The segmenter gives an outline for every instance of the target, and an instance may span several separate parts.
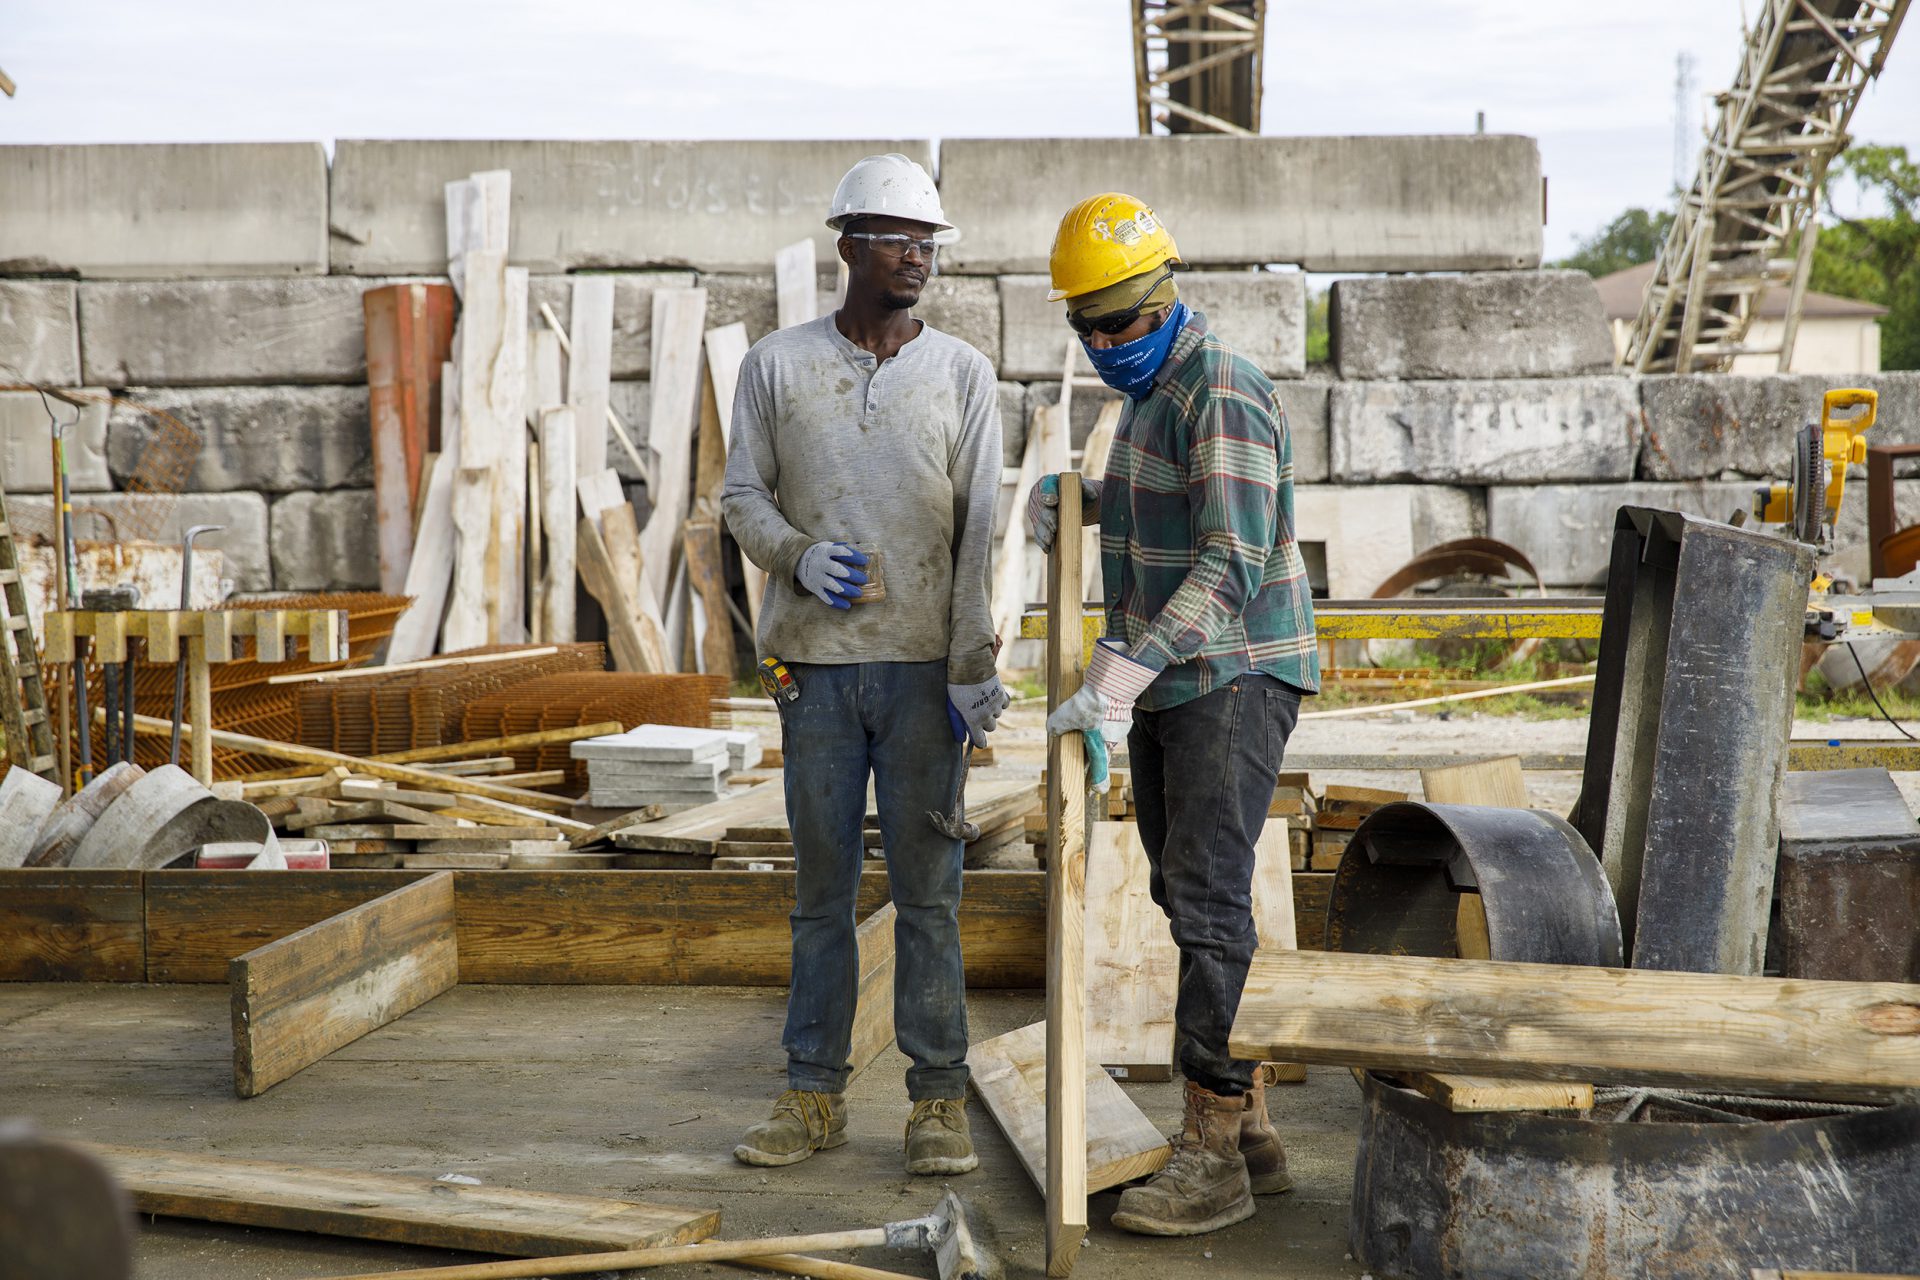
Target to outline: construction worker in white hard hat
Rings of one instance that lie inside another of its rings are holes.
[[[1257,938],[1250,904],[1255,852],[1302,696],[1318,689],[1317,645],[1308,582],[1294,531],[1291,446],[1285,416],[1269,379],[1211,332],[1204,317],[1180,300],[1176,269],[1182,266],[1172,235],[1143,201],[1108,192],[1080,202],[1063,217],[1051,252],[1051,293],[1102,380],[1126,398],[1103,479],[1081,481],[1084,519],[1099,524],[1106,636],[1097,645],[1082,688],[1049,716],[1049,733],[1079,732],[1127,745],[1140,832],[1151,865],[1151,895],[1167,916],[1181,956],[1175,1014],[1186,1116],[1164,1172],[1122,1194],[1112,1223],[1143,1234],[1192,1235],[1231,1225],[1254,1213],[1253,1195],[1291,1189],[1284,1150],[1266,1112],[1266,1068],[1230,1054],[1227,1042]],[[1059,493],[1050,476],[1028,497],[1028,525],[1043,547],[1051,547],[1057,527]]]
[[[734,1155],[753,1166],[787,1166],[848,1141],[846,1090],[858,975],[854,909],[863,865],[863,819],[871,774],[896,916],[895,1029],[913,1105],[904,1143],[909,1173],[962,1174],[977,1166],[965,1112],[968,1036],[958,919],[963,847],[934,817],[954,810],[966,750],[985,743],[1009,700],[998,679],[988,594],[990,543],[1002,452],[995,372],[983,354],[911,314],[937,264],[938,239],[952,232],[929,174],[906,156],[864,158],[841,179],[827,220],[848,273],[845,301],[836,313],[771,334],[753,346],[740,369],[722,507],[741,549],[769,575],[756,639],[760,656],[783,661],[798,687],[797,698],[780,702],[787,810],[796,858],[791,987],[784,1036],[788,1081],[769,1118],[750,1127]]]

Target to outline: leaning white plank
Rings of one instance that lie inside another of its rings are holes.
[[[432,655],[446,605],[453,568],[455,535],[451,511],[456,455],[451,449],[441,452],[428,475],[418,531],[403,590],[412,600],[397,622],[387,645],[387,663],[413,662]]]
[[[450,651],[498,642],[502,631],[502,584],[498,520],[508,492],[502,474],[510,459],[509,433],[524,434],[524,385],[509,373],[496,378],[496,365],[514,360],[508,354],[509,269],[503,251],[469,250],[465,255],[465,289],[456,357],[459,370],[460,457],[455,477],[452,509],[456,540],[452,593],[444,630],[444,646]],[[516,394],[505,404],[498,397],[510,381]],[[520,272],[520,295],[524,306],[525,274]],[[518,344],[524,351],[524,310]]]
[[[654,455],[653,509],[642,533],[643,570],[648,588],[663,612],[671,615],[674,554],[690,504],[693,438],[700,399],[701,352],[707,295],[703,288],[659,288],[653,293],[650,447]]]
[[[505,274],[505,311],[501,344],[490,387],[494,413],[501,423],[503,452],[499,481],[501,496],[495,513],[494,532],[499,569],[500,594],[496,643],[524,643],[527,639],[526,525],[529,511],[528,462],[530,447],[524,412],[529,351],[528,309],[530,280],[525,268],[508,268]]]
[[[578,439],[575,453],[579,476],[586,476],[607,467],[606,418],[609,409],[614,298],[614,282],[611,276],[582,275],[574,278],[568,332],[571,347],[567,384],[567,402],[574,410]]]
[[[777,301],[777,326],[783,329],[815,319],[819,313],[819,301],[815,243],[811,237],[783,247],[775,253],[775,274]]]
[[[465,255],[473,250],[508,253],[511,171],[495,170],[473,173],[469,178],[447,182],[444,189],[450,278],[458,295],[465,300]]]
[[[548,643],[572,642],[575,638],[576,580],[576,472],[574,452],[577,442],[574,409],[564,406],[545,408],[540,420],[541,486],[539,514],[547,545],[545,572],[538,594],[543,636]]]
[[[1053,410],[1050,406],[1038,406],[1031,415],[1020,468],[1012,497],[1012,503],[995,566],[993,621],[996,634],[1007,642],[1002,651],[1002,661],[1011,661],[1027,599],[1027,536],[1024,510],[1029,492],[1040,477],[1041,436],[1044,424]]]
[[[745,325],[737,322],[709,330],[705,336],[708,365],[713,380],[716,404],[723,439],[731,448],[731,422],[740,369],[750,346]],[[757,629],[767,575],[741,551],[740,560],[750,619]],[[804,242],[808,251],[809,280],[811,280],[812,244],[810,240]]]
[[[1165,915],[1149,896],[1150,866],[1136,823],[1104,821],[1090,824],[1085,889],[1087,1057],[1123,1079],[1167,1079],[1170,1073],[1175,1028],[1174,1013],[1179,957]]]

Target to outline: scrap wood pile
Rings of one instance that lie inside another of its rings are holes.
[[[603,618],[614,670],[629,673],[701,672],[731,681],[740,651],[749,651],[765,577],[732,548],[719,513],[735,386],[750,341],[741,322],[708,328],[705,289],[661,286],[643,292],[646,315],[616,315],[616,279],[586,273],[569,277],[560,304],[530,298],[528,271],[509,266],[511,174],[491,170],[445,185],[451,284],[411,282],[367,290],[365,304],[381,583],[413,599],[394,634],[387,660],[398,663],[493,644],[572,642],[579,617]],[[775,263],[781,327],[814,319],[820,301],[811,239],[781,251]],[[645,359],[650,400],[644,437],[638,439],[611,402],[616,337],[643,336],[645,352],[621,351],[622,364]],[[644,519],[633,500],[645,488]]]

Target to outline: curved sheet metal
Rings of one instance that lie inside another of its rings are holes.
[[[1459,892],[1478,890],[1484,908],[1492,959],[1617,967],[1624,963],[1621,931],[1613,895],[1596,858],[1576,829],[1553,814],[1527,809],[1407,802],[1391,803],[1371,815],[1358,827],[1336,872],[1329,900],[1326,937],[1328,950],[1438,956],[1458,955],[1456,923]]]

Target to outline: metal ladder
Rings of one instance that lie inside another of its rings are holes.
[[[0,625],[6,633],[0,640],[0,724],[4,725],[8,756],[13,764],[50,780],[59,781],[46,693],[27,609],[16,548],[4,496],[0,492]]]

